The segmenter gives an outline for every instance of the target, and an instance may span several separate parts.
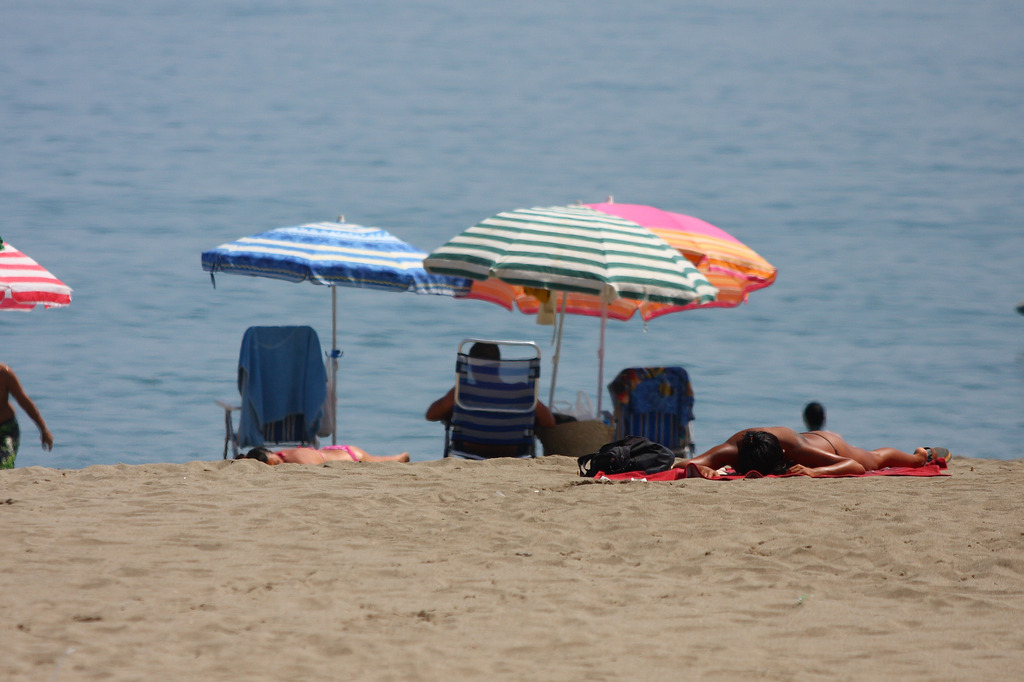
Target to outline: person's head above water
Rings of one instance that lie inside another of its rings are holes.
[[[811,402],[805,408],[803,415],[804,422],[808,431],[812,431],[821,430],[825,423],[825,410],[822,404],[815,402]]]
[[[753,470],[763,475],[778,475],[786,473],[792,463],[785,459],[785,454],[776,436],[766,431],[750,430],[745,432],[738,446],[736,462],[733,468],[740,474],[744,475]]]

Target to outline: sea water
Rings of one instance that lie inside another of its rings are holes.
[[[200,266],[201,251],[272,227],[335,219],[383,227],[427,251],[487,216],[512,208],[604,201],[647,204],[700,217],[734,234],[778,267],[778,281],[740,306],[608,324],[603,384],[623,367],[680,363],[689,369],[696,394],[695,436],[699,450],[753,424],[801,426],[803,404],[818,399],[828,408],[828,427],[867,447],[940,445],[970,456],[1008,458],[1024,455],[1024,318],[1014,310],[1024,295],[1024,6],[1013,0],[872,2],[523,0],[515,3],[415,0],[262,2],[6,0],[0,12],[0,233],[75,288],[68,309],[0,314],[0,360],[13,366],[56,436],[53,452],[43,452],[25,414],[19,466],[81,467],[101,463],[179,462],[222,457],[223,413],[214,401],[235,398],[238,349],[245,328],[257,324],[311,324],[331,346],[331,292],[325,287],[223,275],[213,285]],[[417,461],[441,456],[442,428],[423,419],[426,406],[452,384],[456,345],[468,336],[537,340],[545,357],[542,398],[550,388],[551,331],[529,317],[478,301],[339,289],[339,440],[383,454],[409,450]],[[566,325],[555,401],[575,402],[578,390],[609,407],[598,377],[599,320],[571,316]]]

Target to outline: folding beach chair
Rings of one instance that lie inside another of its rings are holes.
[[[479,339],[467,339],[460,344],[457,356],[453,415],[447,424],[444,457],[455,456],[471,459],[484,459],[497,456],[527,458],[536,456],[534,427],[540,370],[540,351],[535,343],[520,341],[499,341]],[[490,344],[499,351],[492,357],[474,357],[479,353],[470,349],[477,344]]]
[[[690,423],[694,418],[693,412],[694,394],[686,370],[681,367],[645,367],[623,369],[608,386],[614,408],[613,422],[616,440],[631,435],[642,436],[668,447],[681,456],[693,455],[694,447],[691,436]]]
[[[239,357],[237,383],[241,399],[240,406],[217,400],[225,410],[225,459],[230,445],[234,456],[238,455],[239,449],[268,443],[316,446],[327,393],[327,378],[320,342],[315,330],[307,326],[277,326],[273,327],[250,327],[243,337]],[[238,432],[233,429],[232,411],[241,411]]]

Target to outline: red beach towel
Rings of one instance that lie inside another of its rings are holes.
[[[666,471],[652,474],[645,474],[641,472],[632,472],[616,474],[605,474],[599,471],[594,480],[624,481],[638,480],[653,481],[670,481],[688,478],[705,478],[694,465],[689,465],[685,469],[679,468],[670,469]],[[931,464],[920,467],[894,467],[871,471],[860,474],[828,475],[819,478],[867,477],[874,476],[922,476],[926,477],[951,475],[941,470],[946,468],[943,464]],[[749,478],[781,478],[801,476],[801,474],[788,474],[763,476],[754,471],[746,475],[726,475],[719,478],[705,480],[733,480]]]

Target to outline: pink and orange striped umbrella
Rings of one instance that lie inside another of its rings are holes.
[[[72,289],[35,261],[8,243],[4,243],[0,239],[0,310],[31,310],[37,305],[42,305],[46,308],[61,307],[70,304]]]
[[[724,230],[697,218],[648,206],[608,203],[589,205],[594,209],[630,220],[652,230],[680,252],[719,289],[719,295],[710,303],[673,307],[665,306],[644,317],[648,319],[673,312],[701,307],[735,307],[747,301],[750,293],[770,285],[775,281],[777,269],[757,253]]]
[[[700,219],[647,206],[606,202],[585,205],[595,210],[620,217],[650,229],[684,255],[720,291],[713,301],[679,306],[653,302],[643,302],[620,298],[608,304],[607,317],[625,321],[638,312],[645,321],[670,313],[698,308],[735,307],[747,301],[750,293],[773,284],[777,269],[753,250],[725,231]],[[537,291],[507,284],[495,278],[483,281],[474,281],[468,297],[492,302],[510,310],[515,307],[525,314],[536,314],[541,310],[543,298],[554,297],[554,309],[560,311],[567,296],[566,313],[601,317],[601,302],[597,296],[585,294]]]

